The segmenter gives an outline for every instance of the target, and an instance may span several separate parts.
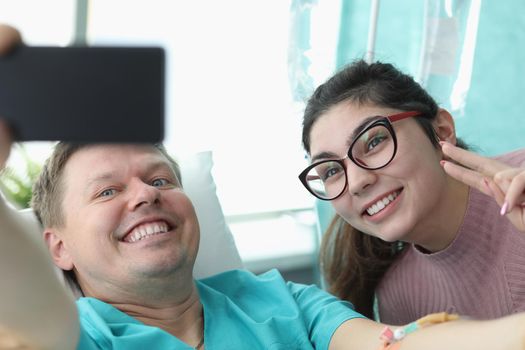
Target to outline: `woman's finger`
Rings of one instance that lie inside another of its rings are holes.
[[[487,185],[490,189],[492,193],[492,196],[496,201],[500,207],[504,204],[505,200],[505,194],[502,190],[494,181],[490,179],[486,179]]]
[[[479,173],[483,176],[493,177],[497,173],[510,167],[505,164],[493,159],[487,158],[455,146],[447,142],[441,142],[443,154],[452,160],[462,165]]]
[[[520,169],[521,171],[515,176],[513,178],[508,187],[505,198],[508,207],[506,212],[510,212],[516,205],[523,205],[525,202],[525,169]]]
[[[493,178],[496,184],[501,188],[503,192],[507,193],[509,187],[514,177],[524,170],[525,169],[517,168],[512,168],[496,173]]]
[[[441,161],[441,164],[444,170],[448,175],[461,182],[471,187],[475,188],[489,196],[493,196],[490,188],[488,187],[487,178],[480,173],[471,169],[469,169],[461,165],[459,165],[449,161]]]

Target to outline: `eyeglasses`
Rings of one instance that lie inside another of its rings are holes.
[[[344,160],[348,158],[359,167],[369,170],[376,170],[387,166],[394,159],[397,149],[397,142],[396,135],[391,123],[407,118],[421,115],[423,113],[416,111],[409,111],[385,117],[379,116],[369,123],[364,125],[361,131],[356,135],[349,148],[346,157],[341,159],[333,159],[323,160],[312,164],[300,173],[299,178],[308,191],[316,197],[322,200],[333,200],[337,198],[344,192],[348,185],[348,179],[347,172]]]

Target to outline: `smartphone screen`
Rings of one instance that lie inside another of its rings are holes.
[[[164,136],[165,64],[164,49],[157,47],[29,47],[23,46],[14,50],[11,54],[0,58],[0,118],[7,120],[17,141],[32,141],[109,142],[161,142]]]

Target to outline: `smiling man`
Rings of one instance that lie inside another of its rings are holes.
[[[82,145],[59,143],[46,163],[34,189],[33,207],[44,228],[44,239],[54,262],[82,292],[83,297],[76,301],[80,320],[79,349],[141,349],[146,344],[163,344],[155,348],[202,349],[205,343],[211,348],[226,349],[307,348],[327,348],[334,332],[345,321],[361,318],[348,303],[342,302],[315,287],[286,283],[275,270],[258,278],[247,271],[231,271],[202,281],[194,281],[192,273],[199,242],[199,225],[192,203],[183,191],[178,167],[161,146],[108,144]],[[378,342],[371,337],[370,344]]]
[[[103,300],[112,300],[112,295],[116,294],[121,298],[131,290],[169,294],[170,290],[191,290],[192,271],[199,242],[197,218],[192,204],[181,188],[178,166],[161,147],[133,145],[91,145],[77,146],[60,142],[56,147],[34,188],[33,208],[45,228],[44,237],[56,265],[66,271],[73,271],[79,287],[85,293]],[[178,278],[172,281],[167,278],[176,273]]]

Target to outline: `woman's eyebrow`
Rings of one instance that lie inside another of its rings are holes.
[[[380,116],[374,115],[375,116],[370,116],[364,119],[354,130],[350,136],[347,141],[347,144],[350,145],[363,130],[369,125],[376,120],[383,118],[384,117]]]
[[[375,115],[367,117],[354,129],[352,133],[347,140],[347,145],[350,146],[357,136],[369,125],[376,120],[383,118],[384,117]],[[337,154],[330,152],[322,152],[317,154],[310,159],[312,164],[317,161],[324,159],[337,158],[338,156]]]
[[[335,158],[339,156],[331,152],[322,152],[318,154],[317,154],[311,158],[310,162],[313,164],[319,160],[324,159],[326,159]]]

